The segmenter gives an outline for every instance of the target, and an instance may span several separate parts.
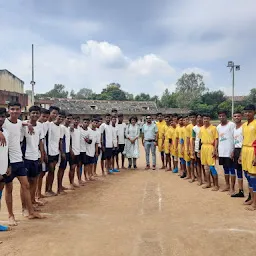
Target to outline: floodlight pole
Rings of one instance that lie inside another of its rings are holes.
[[[31,100],[32,105],[34,105],[35,102],[34,97],[34,88],[35,84],[34,77],[34,46],[32,43],[32,78],[31,83],[30,83],[32,87],[32,91]]]

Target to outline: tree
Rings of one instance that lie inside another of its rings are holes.
[[[203,76],[199,74],[192,73],[190,74],[185,74],[187,73],[183,74],[181,78],[179,78],[176,84],[177,102],[179,107],[191,108],[190,107],[192,102],[196,99],[200,98],[203,93],[204,93],[206,89],[205,84],[203,81]]]
[[[170,108],[171,107],[177,107],[177,100],[176,102],[177,97],[177,93],[172,92],[171,94],[167,88],[163,93],[160,100],[160,107]]]
[[[256,88],[252,88],[254,89],[251,89],[249,94],[246,98],[246,103],[249,104],[256,104]]]
[[[40,94],[36,95],[37,98],[42,97],[60,98],[67,98],[69,93],[68,91],[65,91],[65,86],[61,84],[55,84],[53,89],[49,91],[44,94]]]
[[[130,93],[126,92],[125,95],[126,95],[126,99],[129,101],[133,101],[134,99],[134,95]]]
[[[228,115],[229,118],[231,116],[231,112],[232,104],[231,100],[227,100],[223,102],[218,105],[218,110],[223,110],[227,111]]]
[[[126,96],[126,91],[125,93],[122,89],[121,91],[121,85],[117,83],[112,83],[108,85],[107,86],[107,87],[102,90],[100,97],[100,99],[105,100],[115,100],[122,101],[127,99]]]
[[[73,100],[76,96],[76,94],[74,90],[72,89],[70,93],[70,96]]]
[[[78,99],[91,99],[93,94],[93,93],[92,89],[84,88],[83,88],[79,90],[76,94],[75,98]]]
[[[140,94],[135,96],[135,101],[150,101],[151,99],[150,95],[148,94],[142,93]]]
[[[227,100],[227,98],[225,96],[224,92],[220,90],[216,91],[213,91],[204,93],[201,97],[201,101],[203,104],[212,105],[218,105],[223,102]]]

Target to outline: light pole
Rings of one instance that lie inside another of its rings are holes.
[[[32,93],[31,98],[32,104],[33,106],[35,102],[34,97],[34,88],[35,84],[34,77],[34,46],[32,43],[32,79],[30,83],[32,87]]]
[[[235,65],[233,61],[229,61],[227,67],[228,67],[230,68],[230,72],[232,72],[232,116],[233,118],[234,110],[234,95],[235,79],[235,71],[239,71],[240,69],[240,65]]]

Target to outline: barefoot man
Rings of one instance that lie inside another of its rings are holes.
[[[215,126],[211,125],[210,120],[210,115],[208,114],[204,114],[203,117],[203,124],[204,124],[201,128],[199,132],[199,146],[201,162],[205,169],[206,175],[206,185],[203,186],[204,189],[212,187],[211,186],[210,173],[212,174],[213,178],[213,182],[214,186],[212,190],[214,191],[218,191],[219,189],[218,180],[218,176],[217,172],[215,168],[215,160],[218,141],[218,134],[217,130]]]
[[[165,163],[165,156],[163,144],[163,135],[165,126],[166,124],[164,119],[163,121],[163,117],[162,113],[157,113],[157,119],[158,121],[156,123],[158,130],[157,136],[158,150],[160,152],[161,156],[162,165],[161,169],[165,169],[166,164]]]

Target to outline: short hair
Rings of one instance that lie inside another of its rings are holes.
[[[178,116],[177,118],[178,120],[183,119],[183,116]]]
[[[50,112],[48,109],[42,108],[41,107],[41,112],[40,110],[41,114],[48,114],[49,116]]]
[[[233,115],[237,114],[241,114],[242,116],[242,112],[238,110],[236,111],[234,111]]]
[[[75,116],[74,119],[76,120],[80,120],[80,116]]]
[[[256,110],[255,105],[251,104],[247,105],[244,109],[245,110],[250,110],[255,111]]]
[[[172,116],[178,118],[178,114],[176,113],[171,114],[174,115]]]
[[[170,115],[165,115],[165,118],[171,118]]]
[[[90,122],[90,119],[88,118],[84,118],[83,121],[87,121]]]
[[[38,106],[34,105],[29,108],[29,113],[31,113],[33,111],[39,111],[37,112],[41,113],[41,108]]]
[[[210,114],[208,113],[203,113],[202,116],[205,117],[209,117],[210,119]]]
[[[106,113],[105,117],[111,117],[111,114],[110,113]]]
[[[124,117],[124,116],[121,112],[120,114],[119,112],[118,117]]]
[[[117,117],[113,115],[112,114],[111,119],[115,118]]]
[[[131,116],[129,119],[130,124],[132,119],[134,119],[137,123],[138,119],[136,116],[135,116]]]
[[[8,104],[8,108],[12,107],[17,106],[21,108],[21,104],[18,102],[9,102]]]
[[[49,110],[50,112],[50,113],[54,110],[58,111],[59,112],[60,112],[60,108],[56,106],[50,106]]]
[[[227,117],[227,111],[225,110],[219,110],[218,113],[218,115],[223,114],[225,114]]]
[[[7,113],[6,108],[0,108],[0,115],[5,115],[6,117]]]
[[[161,112],[158,112],[156,115],[156,116],[163,115]]]
[[[196,117],[201,116],[202,118],[203,114],[199,112],[200,113],[197,113]]]
[[[195,111],[191,111],[190,113],[189,111],[189,116],[195,116],[196,118],[197,114]]]
[[[183,115],[183,118],[189,118],[189,116],[187,115]]]
[[[99,119],[98,118],[94,118],[90,121],[95,122],[99,122]]]
[[[104,119],[101,117],[98,118],[100,122],[101,121]]]
[[[66,112],[64,110],[60,110],[59,113],[60,116],[65,117],[66,117]]]

